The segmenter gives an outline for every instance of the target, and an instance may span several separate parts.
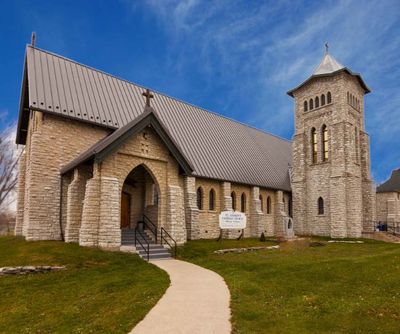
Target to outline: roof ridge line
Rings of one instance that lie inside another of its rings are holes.
[[[158,91],[153,89],[150,89],[154,92],[158,94],[174,100],[185,104],[220,117],[241,125],[258,131],[263,133],[274,137],[289,143],[293,142],[289,139],[287,139],[280,136],[264,130],[258,128],[252,125],[247,124],[241,121],[236,120],[232,118],[204,108],[189,102],[184,101],[180,99]],[[128,80],[90,66],[79,62],[67,57],[54,53],[50,51],[46,50],[27,44],[27,47],[31,48],[68,61],[103,74],[119,80],[123,81],[129,84],[137,86],[144,89],[149,88],[139,84],[138,84]]]

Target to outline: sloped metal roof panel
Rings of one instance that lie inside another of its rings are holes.
[[[291,163],[292,155],[291,142],[272,135],[227,118],[157,92],[153,92],[152,106],[163,125],[178,145],[193,167],[195,176],[210,178],[277,189],[290,190],[288,167]],[[29,90],[29,104],[30,108],[53,113],[111,128],[117,129],[129,123],[143,113],[144,109],[143,87],[134,84],[49,52],[28,46],[27,51],[27,59]]]
[[[400,192],[400,169],[396,169],[398,170],[393,170],[390,178],[386,181],[377,187],[377,191],[378,193],[387,192]]]

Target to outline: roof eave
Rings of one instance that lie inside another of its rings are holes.
[[[353,76],[357,77],[366,94],[370,93],[371,91],[369,87],[367,86],[359,73],[355,73],[350,70],[351,69],[345,68],[343,68],[336,71],[329,73],[320,74],[316,74],[311,76],[299,85],[291,90],[287,91],[287,95],[294,97],[294,92],[301,88],[302,87],[310,81],[315,78],[326,77],[328,77],[336,75],[339,73],[344,71]]]
[[[26,134],[24,139],[22,133],[23,131],[22,126],[24,122],[24,118],[26,112],[25,108],[29,107],[24,105],[25,98],[28,93],[28,91],[26,88],[28,84],[27,67],[27,55],[25,51],[25,53],[23,70],[22,79],[20,97],[19,110],[18,121],[17,125],[16,138],[16,144],[20,144],[25,145],[26,141]],[[28,125],[29,123],[29,114],[28,117],[25,117],[25,121],[27,119]],[[24,130],[27,131],[27,129]]]
[[[108,156],[119,148],[127,139],[143,130],[148,126],[152,126],[184,171],[186,175],[191,175],[194,169],[193,168],[181,151],[179,147],[159,120],[151,108],[146,108],[143,114],[138,117],[132,122],[126,126],[121,128],[113,133],[109,136],[104,138],[95,144],[90,148],[84,152],[70,163],[61,168],[60,173],[62,175],[72,170],[83,163],[93,159],[96,162],[101,162]]]

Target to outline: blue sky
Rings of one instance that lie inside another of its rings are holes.
[[[322,57],[324,42],[329,41],[331,53],[337,60],[354,71],[360,73],[373,92],[366,96],[366,128],[371,137],[372,174],[376,182],[381,182],[389,176],[392,169],[400,167],[400,0],[360,1],[252,1],[216,0],[212,1],[186,0],[54,1],[1,1],[0,23],[1,67],[0,92],[0,120],[3,127],[15,121],[17,117],[24,52],[32,31],[37,32],[37,46],[143,85],[286,138],[291,139],[293,132],[293,100],[285,93],[309,76]]]

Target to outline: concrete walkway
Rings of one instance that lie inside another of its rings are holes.
[[[199,333],[210,334],[214,333],[219,334],[228,334],[231,332],[230,315],[230,293],[222,277],[214,272],[196,265],[187,262],[176,260],[155,260],[150,262],[164,270],[170,275],[171,284],[165,294],[158,302],[155,306],[137,326],[129,334],[145,334],[149,333],[156,334],[162,333],[187,334],[195,334]]]

